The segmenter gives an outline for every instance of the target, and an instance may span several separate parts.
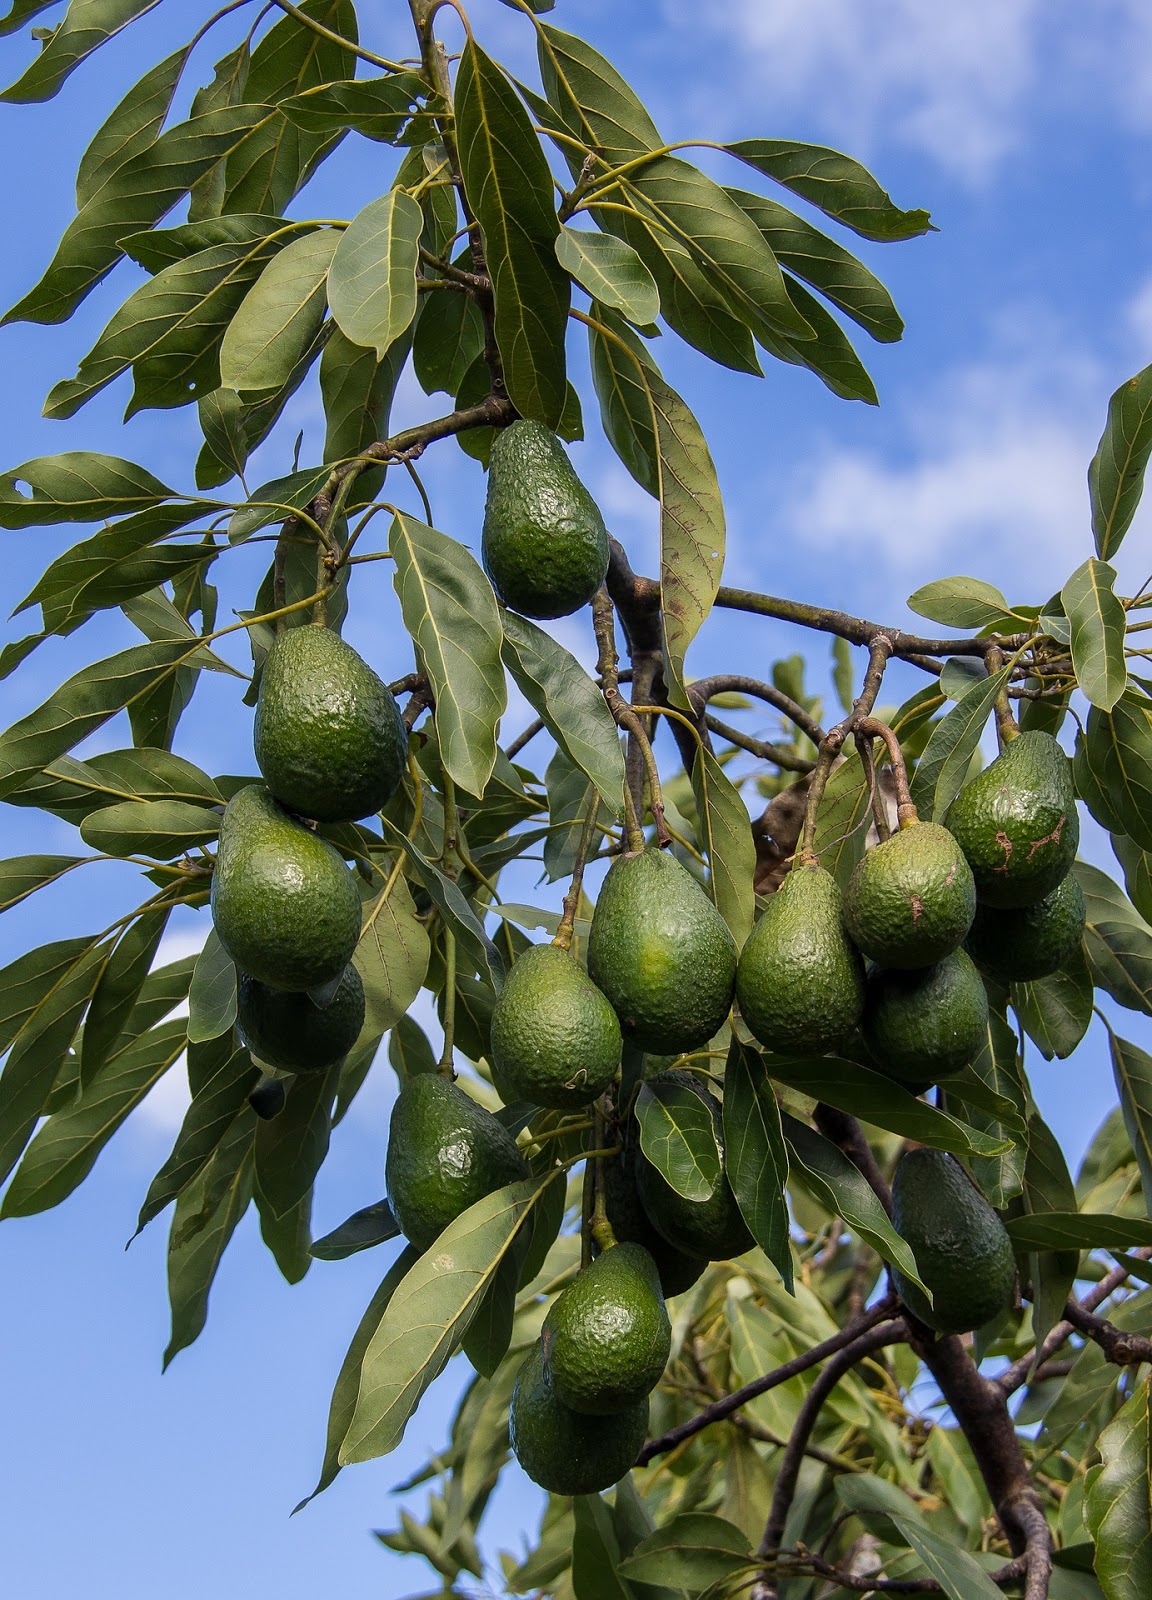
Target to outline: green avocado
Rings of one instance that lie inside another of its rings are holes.
[[[636,1182],[641,1201],[652,1224],[668,1243],[685,1253],[710,1260],[720,1260],[741,1255],[752,1247],[754,1240],[745,1222],[727,1178],[723,1175],[712,1195],[705,1201],[688,1200],[671,1187],[639,1147],[636,1151]],[[652,1082],[670,1081],[691,1089],[703,1099],[711,1111],[718,1146],[723,1149],[721,1103],[689,1072],[675,1071],[658,1075]]]
[[[680,1054],[705,1045],[725,1022],[732,1002],[737,960],[735,944],[725,922],[690,873],[671,855],[650,847],[641,852],[618,856],[608,870],[595,908],[587,950],[589,975],[617,1012],[623,1032],[638,1048],[656,1054]]]
[[[844,897],[844,921],[849,936],[864,954],[882,966],[910,969],[934,964],[962,943],[974,917],[976,898],[972,874],[955,838],[945,826],[914,821],[868,851],[853,870]]]
[[[539,621],[569,615],[589,602],[606,578],[609,554],[608,535],[599,509],[577,476],[560,441],[547,428],[532,420],[517,420],[498,434],[491,452],[482,539],[482,561],[498,595],[507,607]]]
[[[602,1159],[601,1166],[606,1216],[618,1241],[642,1245],[655,1262],[663,1295],[671,1296],[683,1293],[698,1281],[709,1263],[703,1257],[684,1253],[667,1242],[649,1220],[637,1191],[634,1154],[630,1138],[614,1158]]]
[[[405,1237],[418,1249],[425,1251],[455,1218],[491,1192],[529,1176],[528,1166],[511,1135],[498,1120],[444,1076],[424,1072],[409,1079],[401,1088],[391,1115],[386,1161],[386,1186],[391,1209]]]
[[[506,1103],[521,1100],[554,1109],[574,1109],[591,1103],[611,1085],[620,1064],[622,1045],[619,1023],[611,1005],[570,954],[552,945],[534,945],[514,962],[492,1015],[490,1058],[494,1083]]]
[[[392,693],[358,653],[327,627],[309,625],[286,630],[275,638],[264,663],[254,725],[255,758],[271,792],[281,804],[309,818],[330,823],[355,820],[379,812],[399,787],[406,760],[407,736]]]
[[[1000,910],[979,905],[967,941],[967,948],[980,969],[1002,982],[1032,982],[1058,972],[1071,958],[1080,944],[1085,926],[1085,902],[1080,884],[1071,872],[1049,895],[1027,907]]]
[[[236,1027],[245,1046],[262,1062],[292,1072],[323,1070],[344,1058],[356,1042],[364,1022],[365,1002],[362,980],[354,965],[347,965],[334,995],[326,1005],[318,1005],[309,995],[276,990],[245,973],[239,974]]]
[[[772,896],[740,955],[735,989],[743,1019],[760,1043],[779,1053],[821,1054],[836,1047],[858,1025],[863,1001],[863,961],[843,930],[841,893],[833,876],[812,859],[798,861]]]
[[[894,1228],[912,1248],[920,1277],[934,1298],[931,1307],[922,1291],[894,1267],[893,1276],[898,1293],[911,1313],[939,1333],[954,1334],[975,1330],[1011,1307],[1015,1297],[1016,1268],[1012,1242],[998,1215],[960,1165],[947,1153],[920,1147],[905,1154],[896,1167],[892,1188]]]
[[[219,940],[240,969],[274,989],[318,991],[338,979],[350,961],[360,933],[361,903],[354,877],[335,848],[281,808],[262,784],[253,784],[239,791],[228,804],[223,817],[211,887],[212,916]]]
[[[1052,734],[1033,730],[1013,737],[989,766],[959,792],[945,819],[971,866],[979,900],[993,907],[1015,909],[1029,905],[1049,895],[1071,869],[1080,837],[1070,761]]]
[[[962,1070],[975,1058],[987,1036],[988,1004],[984,983],[970,957],[961,947],[930,967],[907,970],[875,968],[868,974],[862,1032],[866,1045],[880,1071],[920,1093],[926,1086]]]
[[[671,1353],[671,1330],[655,1261],[640,1244],[617,1242],[581,1271],[553,1304],[545,1320],[541,1335],[547,1374],[556,1397],[573,1411],[596,1416],[616,1415],[639,1405],[658,1383]]]
[[[596,1494],[612,1486],[627,1474],[635,1462],[647,1435],[649,1408],[647,1397],[622,1413],[608,1417],[592,1417],[572,1410],[557,1398],[547,1378],[541,1341],[535,1342],[517,1376],[511,1404],[510,1431],[512,1448],[525,1473],[540,1486],[557,1495]]]

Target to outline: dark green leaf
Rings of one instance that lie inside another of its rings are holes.
[[[122,98],[92,139],[79,163],[76,184],[76,203],[80,208],[95,195],[115,170],[155,141],[170,109],[175,91],[190,53],[190,47],[186,46],[170,55],[147,72]]]
[[[349,460],[389,433],[389,417],[397,385],[409,353],[409,340],[402,339],[378,362],[375,352],[352,344],[339,329],[334,329],[321,357],[319,379],[326,421],[324,461],[334,463]],[[350,496],[352,505],[371,499],[383,478],[383,469],[361,473]],[[451,298],[465,300],[465,295]]]
[[[482,924],[456,884],[448,878],[386,819],[382,818],[382,825],[387,836],[407,851],[414,869],[448,926],[452,928],[466,957],[478,972],[485,974],[492,988],[498,991],[503,982],[504,964],[498,950],[485,933]]]
[[[43,12],[61,0],[12,0],[9,9],[0,19],[0,37],[8,36]]]
[[[695,1091],[674,1081],[658,1081],[642,1084],[635,1108],[643,1153],[671,1188],[688,1200],[702,1202],[711,1197],[722,1178],[722,1160],[710,1107]]]
[[[482,314],[472,295],[449,292],[424,294],[416,324],[413,345],[414,368],[419,382],[427,393],[440,391],[456,396],[473,364],[482,357],[484,338]]]
[[[197,507],[186,505],[163,504],[129,517],[79,543],[52,562],[16,611],[40,604],[46,629],[68,633],[96,610],[118,606],[214,558],[213,540],[192,545],[160,543],[200,514]]]
[[[740,795],[713,754],[701,744],[693,762],[691,776],[698,817],[698,840],[707,854],[712,896],[740,949],[752,928],[755,904],[753,885],[756,872],[756,850],[748,811]]]
[[[608,440],[631,475],[652,496],[659,499],[660,483],[656,438],[647,383],[640,366],[654,366],[642,340],[626,335],[622,321],[613,321],[610,309],[596,305],[593,309],[595,320],[609,330],[607,334],[595,326],[588,329],[593,381],[599,402],[602,425]]]
[[[259,486],[245,503],[231,517],[228,524],[228,536],[232,544],[240,543],[270,523],[283,521],[290,512],[304,509],[326,484],[331,474],[329,466],[321,466],[297,471]]]
[[[1027,1216],[1010,1219],[1006,1225],[1016,1248],[1063,1251],[1102,1249],[1126,1249],[1152,1245],[1152,1223],[1144,1219],[1074,1212],[1038,1211]]]
[[[327,135],[350,129],[376,141],[390,144],[407,143],[430,123],[420,104],[428,95],[427,85],[415,72],[397,72],[384,77],[328,82],[281,102],[280,109],[294,125],[311,134]]]
[[[1027,1153],[1027,1092],[1023,1078],[1017,1037],[1003,1012],[990,1005],[987,1030],[979,1052],[970,1068],[956,1079],[949,1079],[944,1095],[950,1108],[956,1100],[965,1106],[970,1123],[991,1137],[1015,1141],[1008,1150],[996,1156],[972,1158],[970,1170],[992,1205],[1001,1210],[1022,1191]],[[981,1106],[969,1079],[975,1079],[981,1091],[994,1098],[989,1106]]]
[[[462,1349],[475,1370],[484,1377],[493,1377],[508,1351],[514,1325],[519,1274],[519,1251],[514,1249],[504,1256],[481,1298],[475,1314],[461,1338]],[[561,1185],[553,1184],[552,1189],[558,1189]]]
[[[755,1239],[780,1274],[786,1288],[792,1291],[793,1265],[789,1239],[790,1227],[785,1190],[788,1176],[788,1157],[782,1130],[780,1112],[759,1052],[732,1040],[726,1065],[724,1102],[725,1172],[742,1214]]]
[[[622,1573],[630,1579],[680,1589],[686,1586],[698,1592],[753,1569],[755,1562],[748,1539],[739,1529],[721,1517],[697,1512],[678,1515],[641,1542],[621,1566]]]
[[[209,777],[191,763],[167,751],[143,748],[107,752],[82,762],[67,756],[58,757],[44,773],[34,778],[6,797],[11,804],[38,806],[76,824],[99,808],[131,798],[148,799],[172,798],[201,801],[205,805],[219,804],[225,799]]]
[[[303,1280],[312,1266],[310,1221],[313,1197],[311,1187],[283,1213],[277,1213],[263,1194],[257,1182],[253,1194],[258,1213],[261,1237],[286,1282],[293,1285]],[[261,1122],[260,1126],[268,1126],[272,1118]]]
[[[1106,427],[1088,471],[1093,531],[1098,557],[1108,560],[1119,547],[1130,526],[1143,491],[1145,473],[1152,448],[1152,367],[1147,367],[1120,386],[1110,399]]]
[[[1106,1600],[1141,1600],[1152,1585],[1152,1491],[1149,1480],[1149,1460],[1152,1443],[1149,1408],[1150,1386],[1145,1378],[1097,1440],[1102,1465],[1089,1470],[1085,1494],[1085,1518],[1096,1546],[1095,1570]]]
[[[630,245],[612,235],[586,230],[578,230],[563,224],[555,244],[557,258],[564,269],[594,300],[617,311],[629,321],[642,327],[654,322],[660,311],[660,298],[656,282],[640,257]]]
[[[853,753],[832,769],[819,806],[813,848],[825,870],[832,872],[841,888],[845,887],[853,869],[864,853],[867,830],[871,817],[871,787],[858,754]]]
[[[1107,562],[1090,557],[1066,582],[1061,592],[1063,607],[1071,627],[1071,651],[1078,683],[1090,702],[1104,711],[1110,711],[1123,694],[1127,681],[1127,671],[1124,653],[1126,613],[1114,590],[1116,572]]]
[[[1030,983],[1011,985],[1012,1004],[1026,1032],[1047,1060],[1064,1059],[1073,1053],[1084,1037],[1092,1018],[1093,984],[1082,950],[1077,950],[1064,969],[1053,975]]]
[[[188,1035],[191,1043],[198,1044],[220,1037],[231,1029],[236,1016],[237,992],[237,977],[235,965],[219,940],[214,929],[210,929],[197,961],[190,989]]]
[[[864,237],[882,242],[911,238],[932,230],[927,211],[901,211],[866,169],[854,160],[825,147],[780,140],[748,139],[726,145],[729,152]]]
[[[1152,699],[1129,688],[1110,710],[1091,709],[1085,734],[1077,740],[1076,778],[1094,815],[1112,831],[1127,834],[1143,849],[1152,849]],[[1085,785],[1085,766],[1092,776]]]
[[[80,1083],[86,1090],[103,1067],[126,1025],[154,959],[169,918],[171,907],[162,907],[145,913],[129,923],[117,941],[97,984],[86,1016],[80,1059]]]
[[[389,1037],[388,1053],[389,1061],[402,1083],[411,1077],[420,1073],[437,1071],[437,1062],[435,1053],[422,1028],[410,1015],[399,1017]]]
[[[609,1508],[599,1495],[578,1495],[573,1500],[574,1530],[572,1550],[572,1588],[575,1600],[633,1600],[635,1592],[619,1572],[621,1553]]]
[[[952,1541],[942,1537],[920,1519],[893,1517],[893,1523],[898,1533],[904,1537],[950,1600],[997,1600],[1002,1592],[967,1550]]]
[[[1109,1032],[1111,1061],[1125,1126],[1138,1163],[1145,1195],[1152,1195],[1152,1057],[1137,1046]]]
[[[70,5],[62,22],[53,30],[40,53],[17,81],[0,95],[0,100],[20,105],[52,99],[70,74],[95,51],[136,18],[155,8],[160,0],[76,0]],[[14,21],[19,10],[21,20],[36,15],[44,6],[14,4],[5,22]]]
[[[664,143],[647,110],[615,68],[586,41],[545,23],[537,31],[540,71],[549,103],[571,135],[586,141],[589,149],[597,149],[609,166],[615,166]],[[576,172],[580,167],[582,158],[567,148],[564,153]]]
[[[1007,681],[1009,668],[1005,668],[972,686],[934,728],[912,777],[911,790],[913,801],[927,820],[942,821],[950,805],[966,779],[973,754],[977,749],[997,694]]]
[[[355,1212],[338,1227],[312,1244],[310,1253],[316,1259],[333,1261],[340,1260],[398,1236],[400,1231],[386,1199]]]
[[[324,316],[328,271],[342,237],[335,229],[318,229],[288,243],[266,264],[238,306],[223,335],[219,353],[219,385],[240,392],[258,392],[279,389],[312,346]]]
[[[172,492],[144,468],[118,457],[79,451],[32,459],[0,475],[0,527],[14,529],[49,524],[99,521],[129,512],[145,510],[172,496]]]
[[[418,919],[405,879],[400,877],[365,900],[361,932],[353,960],[364,982],[366,1006],[365,1030],[378,1037],[389,1031],[406,1014],[423,984],[428,968],[430,948],[427,930]]]
[[[217,838],[221,818],[214,810],[177,800],[129,801],[99,809],[81,824],[81,837],[94,848],[116,856],[144,855],[161,860],[171,860]]]
[[[285,1108],[273,1119],[259,1121],[254,1144],[256,1186],[274,1218],[286,1217],[309,1191],[328,1151],[331,1126],[331,1106],[335,1088],[335,1074],[332,1070],[296,1075],[289,1088]]]
[[[57,855],[32,855],[12,858],[0,863],[0,912],[6,911],[40,888],[56,881],[89,858]]]
[[[840,398],[878,405],[878,398],[873,381],[841,326],[816,298],[786,273],[785,284],[790,301],[811,327],[815,336],[804,340],[793,340],[766,329],[758,329],[756,336],[761,346],[778,359],[814,372],[831,391]]]
[[[331,266],[328,291],[333,317],[347,338],[355,345],[375,348],[378,360],[410,326],[416,314],[418,252],[424,217],[418,203],[402,190],[393,189],[363,208],[340,237]]]

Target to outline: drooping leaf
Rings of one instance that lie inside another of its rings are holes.
[[[1152,1056],[1136,1045],[1110,1032],[1109,1037],[1111,1061],[1125,1126],[1139,1166],[1145,1194],[1152,1194]]]
[[[416,314],[418,252],[424,217],[417,201],[400,189],[393,189],[363,208],[340,237],[332,262],[328,290],[332,313],[339,327],[353,344],[375,348],[378,360],[410,326]]]
[[[406,850],[414,869],[447,925],[454,933],[464,954],[478,972],[485,974],[492,988],[497,992],[503,983],[504,963],[497,948],[488,938],[480,921],[456,883],[444,874],[386,818],[381,819],[386,836]]]
[[[634,1600],[635,1591],[619,1573],[621,1553],[608,1506],[599,1495],[579,1495],[573,1499],[574,1529],[572,1548],[572,1584],[575,1600]]]
[[[430,947],[427,931],[418,918],[404,877],[399,877],[390,886],[384,885],[366,900],[354,962],[364,983],[366,1009],[365,1030],[379,1038],[401,1020],[414,1001],[427,975]]]
[[[331,1127],[330,1118],[336,1073],[331,1071],[298,1074],[291,1083],[284,1108],[271,1120],[259,1120],[254,1143],[255,1180],[260,1194],[275,1219],[287,1216],[309,1191],[328,1151]]]
[[[51,33],[40,53],[14,84],[0,94],[0,100],[17,104],[41,102],[53,97],[73,71],[94,52],[138,17],[155,8],[160,0],[73,0],[63,20]],[[23,20],[36,14],[43,6],[16,3],[5,21]]]
[[[103,1068],[128,1021],[166,928],[171,908],[166,906],[145,912],[130,923],[120,935],[97,984],[86,1016],[80,1059],[80,1083],[86,1089]]]
[[[1031,983],[1013,985],[1011,990],[1013,1006],[1026,1032],[1047,1059],[1065,1059],[1073,1054],[1085,1035],[1092,1018],[1093,987],[1084,954],[1078,950],[1061,971]]]
[[[618,312],[630,322],[642,327],[653,323],[660,312],[660,296],[655,280],[636,251],[624,241],[611,235],[562,225],[554,247],[561,266],[587,291],[593,300]]]
[[[257,1183],[252,1194],[258,1213],[261,1238],[286,1282],[293,1285],[302,1281],[312,1267],[311,1247],[311,1215],[313,1195],[311,1186],[285,1211],[278,1214],[265,1197]]]
[[[1121,385],[1110,398],[1107,423],[1088,473],[1093,533],[1098,557],[1105,561],[1115,554],[1130,526],[1143,492],[1145,472],[1152,449],[1152,367],[1145,368]]]
[[[515,1320],[519,1271],[518,1252],[513,1250],[504,1255],[481,1298],[474,1315],[461,1337],[462,1350],[476,1371],[484,1377],[493,1377],[508,1351]],[[560,1185],[554,1184],[550,1187],[557,1190]]]
[[[935,727],[921,756],[911,782],[911,797],[926,820],[942,821],[947,810],[966,779],[971,759],[979,744],[997,695],[1006,682],[1009,669],[1005,668],[972,686]]]
[[[854,752],[832,769],[819,805],[813,848],[823,867],[834,875],[841,889],[845,887],[853,869],[864,852],[868,824],[871,817],[871,787],[858,754]]]
[[[1078,737],[1074,774],[1089,808],[1102,824],[1130,836],[1141,849],[1152,849],[1152,699],[1129,688],[1108,711],[1092,707],[1083,736]],[[1085,766],[1091,774],[1091,782],[1084,784]]]
[[[269,261],[240,303],[223,336],[219,358],[219,385],[241,392],[258,392],[279,389],[311,346],[323,320],[328,272],[342,237],[334,229],[317,229],[284,245]]]
[[[725,920],[739,950],[752,929],[755,905],[753,886],[756,868],[756,850],[748,811],[740,795],[713,754],[701,744],[693,762],[691,776],[699,821],[699,840],[707,854],[711,890],[716,906]]]
[[[724,1100],[725,1172],[746,1224],[790,1291],[793,1284],[793,1263],[789,1239],[790,1225],[785,1191],[788,1175],[788,1155],[784,1141],[779,1107],[765,1072],[760,1053],[732,1039],[725,1072]]]
[[[1152,1492],[1149,1481],[1149,1458],[1152,1447],[1152,1428],[1150,1424],[1149,1381],[1145,1378],[1097,1440],[1102,1465],[1089,1471],[1085,1494],[1085,1517],[1095,1543],[1095,1570],[1106,1600],[1139,1600],[1152,1584]]]
[[[785,273],[784,282],[789,300],[811,329],[814,337],[794,340],[767,328],[758,328],[755,335],[761,347],[777,358],[815,373],[832,393],[843,399],[878,405],[878,396],[872,379],[843,328],[818,300],[795,279]]]
[[[484,341],[483,318],[476,300],[469,294],[443,292],[424,294],[413,337],[413,363],[417,378],[427,394],[439,391],[455,396],[460,390],[470,370],[482,357]]]
[[[711,1197],[722,1178],[722,1160],[710,1106],[695,1091],[674,1081],[658,1081],[642,1084],[635,1108],[642,1150],[646,1158],[674,1191],[690,1201],[703,1202]]]
[[[956,1101],[964,1105],[970,1123],[993,1138],[1013,1140],[1011,1148],[995,1156],[973,1158],[970,1170],[993,1207],[1001,1210],[1022,1192],[1027,1152],[1027,1092],[1022,1073],[1017,1036],[1003,1012],[990,1005],[987,1028],[981,1047],[969,1070],[950,1081],[944,1095],[950,1109]],[[981,1106],[972,1096],[970,1078],[975,1078],[981,1089],[996,1098],[989,1106]]]
[[[1111,710],[1124,692],[1127,676],[1124,648],[1126,613],[1114,590],[1116,572],[1107,562],[1090,557],[1068,579],[1061,592],[1062,603],[1071,628],[1071,652],[1078,683],[1090,702],[1104,711]]]
[[[210,929],[203,947],[197,959],[189,996],[188,1037],[193,1045],[218,1038],[230,1030],[236,1017],[237,995],[237,974],[235,965],[217,936],[214,929]]]
[[[387,1200],[381,1200],[356,1212],[335,1229],[313,1243],[310,1252],[315,1259],[332,1261],[340,1260],[398,1236],[400,1231]]]
[[[660,484],[656,437],[647,382],[640,366],[654,366],[644,342],[628,338],[622,323],[614,322],[610,307],[593,306],[594,325],[588,329],[593,382],[599,402],[602,426],[614,450],[634,479],[654,498],[659,498]]]
[[[727,151],[785,187],[863,237],[883,242],[911,238],[932,230],[927,211],[901,211],[866,169],[850,158],[828,148],[783,140],[747,139],[726,145]]]

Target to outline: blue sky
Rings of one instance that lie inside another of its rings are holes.
[[[853,245],[891,287],[909,328],[903,344],[862,348],[882,394],[880,410],[836,401],[808,374],[772,366],[764,382],[719,371],[666,337],[658,354],[711,438],[730,516],[728,580],[904,623],[904,597],[928,578],[963,571],[997,582],[1011,599],[1041,602],[1089,552],[1085,475],[1113,388],[1152,358],[1152,15],[1141,1],[979,0],[951,9],[912,0],[634,0],[560,0],[553,19],[605,49],[648,101],[666,138],[796,137],[842,147],[868,161],[900,204],[930,208],[941,232],[900,246]],[[358,1317],[388,1262],[384,1250],[315,1269],[289,1290],[246,1223],[223,1262],[205,1335],[160,1378],[166,1328],[163,1221],[123,1252],[146,1181],[165,1156],[183,1108],[175,1074],[126,1126],[78,1194],[54,1212],[0,1227],[0,1411],[7,1425],[0,1474],[7,1586],[40,1597],[190,1600],[207,1592],[303,1600],[336,1575],[346,1597],[414,1593],[433,1585],[374,1545],[367,1530],[396,1520],[388,1492],[445,1433],[453,1382],[439,1386],[393,1458],[351,1471],[297,1519],[286,1514],[315,1479],[331,1382]],[[75,163],[106,109],[208,9],[171,0],[105,50],[46,107],[0,107],[0,204],[9,220],[0,267],[0,302],[8,306],[37,278],[71,212]],[[69,325],[0,329],[3,465],[78,446],[126,454],[185,487],[196,425],[190,412],[148,413],[121,427],[125,388],[117,384],[67,424],[39,417],[49,384],[70,373],[132,281],[122,267]],[[317,1232],[380,1195],[391,1078],[383,1061],[337,1137],[317,1198]],[[9,914],[0,927],[0,960],[66,929],[97,927],[134,902],[113,869],[97,868]],[[1032,1062],[1035,1093],[1074,1160],[1114,1098],[1098,1029],[1071,1064]],[[185,722],[178,748],[210,771],[250,771],[250,718],[232,681],[211,679]],[[592,431],[573,458],[640,568],[653,570],[654,509]],[[113,619],[46,646],[0,690],[5,727],[81,663],[138,637]],[[806,643],[795,629],[726,613],[704,632],[689,663],[695,672],[742,666],[755,672]],[[387,185],[391,157],[383,148],[350,138],[295,214],[349,214]],[[475,545],[484,490],[478,470],[450,443],[429,454],[427,472],[438,526]],[[377,574],[354,599],[348,635],[387,677],[408,670],[388,578]],[[14,604],[69,536],[66,529],[4,534],[5,592]],[[494,0],[469,7],[481,42],[521,74],[533,70],[526,24]],[[73,846],[72,829],[10,809],[2,819],[4,855]],[[537,1510],[535,1496],[512,1474],[493,1511],[489,1543],[512,1547]],[[299,399],[252,480],[281,471],[295,432],[305,430],[304,461],[320,436],[318,402]],[[1149,563],[1148,513],[1140,513],[1119,562],[1128,578],[1142,578]],[[405,49],[401,0],[368,0],[386,46]],[[242,605],[258,574],[255,553],[239,553],[225,604]],[[30,52],[26,37],[3,41],[4,78],[14,79]],[[434,414],[413,386],[398,401],[399,424]],[[169,956],[196,945],[204,926],[191,918],[172,935]],[[587,658],[585,623],[568,621],[556,633]],[[812,646],[815,680],[825,683],[826,644]],[[1125,1015],[1125,1031],[1148,1046],[1146,1023]]]

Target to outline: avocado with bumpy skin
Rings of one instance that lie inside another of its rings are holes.
[[[735,990],[743,1019],[760,1043],[780,1054],[792,1052],[821,1054],[836,1047],[858,1024],[863,1003],[863,960],[842,929],[842,896],[833,876],[811,858],[800,859],[773,894],[740,954]]]
[[[673,1296],[684,1292],[698,1281],[709,1263],[701,1256],[688,1254],[672,1245],[656,1230],[645,1211],[637,1189],[632,1142],[629,1138],[615,1157],[602,1159],[601,1170],[606,1217],[618,1241],[642,1245],[655,1262],[664,1296]],[[598,1248],[593,1238],[593,1252]]]
[[[920,1092],[927,1086],[962,1070],[975,1058],[987,1036],[988,1002],[984,984],[970,956],[961,947],[930,967],[908,970],[874,968],[868,975],[862,1032],[869,1051],[881,1073]]]
[[[971,872],[956,840],[943,825],[916,821],[900,827],[898,831],[868,851],[853,869],[844,897],[844,923],[851,940],[867,956],[882,966],[909,969],[934,964],[961,944],[972,922],[977,901]]]
[[[402,1087],[392,1111],[386,1159],[386,1189],[393,1214],[406,1238],[419,1250],[426,1251],[445,1228],[473,1204],[498,1189],[529,1176],[528,1165],[505,1126],[446,1077],[435,1073],[421,1073],[409,1079]]]
[[[568,615],[588,603],[606,578],[609,552],[607,531],[597,505],[576,474],[559,439],[540,423],[522,418],[501,431],[492,446],[482,538],[482,562],[500,599],[512,610],[541,621]]]
[[[525,1473],[540,1486],[557,1495],[597,1494],[621,1480],[633,1466],[647,1435],[649,1408],[647,1397],[625,1411],[610,1417],[584,1415],[563,1404],[554,1393],[546,1373],[541,1341],[534,1343],[517,1376],[510,1409],[511,1447]]]
[[[722,917],[689,872],[671,854],[649,847],[641,852],[618,856],[608,870],[596,904],[587,948],[589,976],[614,1007],[624,1034],[639,1048],[654,1054],[679,1054],[698,1048],[712,1038],[727,1017],[733,995],[737,958],[734,941]]]
[[[408,739],[392,693],[358,653],[327,627],[309,625],[285,630],[276,637],[264,661],[254,725],[254,745],[257,762],[271,792],[281,804],[302,815],[325,823],[352,821],[379,812],[397,790],[404,772]]]
[[[999,1216],[960,1165],[948,1153],[920,1147],[905,1154],[896,1167],[892,1188],[894,1228],[913,1250],[920,1278],[934,1297],[930,1306],[924,1293],[897,1268],[892,1269],[897,1292],[913,1315],[942,1335],[973,1331],[1010,1308],[1015,1300],[1016,1266],[1011,1240]]]
[[[755,1241],[745,1222],[727,1177],[722,1174],[712,1195],[704,1201],[690,1200],[673,1189],[640,1148],[636,1152],[636,1184],[644,1209],[656,1230],[671,1244],[683,1252],[712,1261],[743,1255]],[[717,1144],[723,1150],[722,1113],[719,1101],[690,1073],[678,1070],[657,1075],[650,1083],[673,1082],[698,1094],[711,1112]]]
[[[354,878],[337,850],[283,809],[261,783],[240,789],[224,810],[211,886],[213,924],[223,946],[241,970],[276,990],[317,991],[339,979],[350,961],[360,933],[361,902]]]
[[[493,1080],[505,1103],[521,1100],[554,1109],[575,1109],[590,1103],[610,1087],[620,1063],[622,1044],[618,1018],[606,998],[569,953],[553,945],[537,945],[523,952],[513,965],[492,1014],[490,1058]]]
[[[1079,823],[1069,759],[1051,733],[1030,730],[1010,739],[1001,753],[956,796],[945,819],[971,866],[979,899],[989,906],[1012,910],[1030,905],[1050,894],[1070,870],[1079,841]]]
[[[977,966],[1002,982],[1033,982],[1058,972],[1072,957],[1081,943],[1086,921],[1084,894],[1076,877],[1070,872],[1050,894],[1029,906],[1015,909],[997,909],[979,905],[966,944]]]
[[[640,1244],[616,1243],[580,1272],[553,1304],[545,1320],[541,1335],[547,1373],[555,1396],[570,1409],[589,1415],[604,1416],[620,1414],[641,1403],[658,1383],[671,1353],[671,1329],[654,1260]]]
[[[286,1071],[301,1072],[323,1070],[343,1059],[355,1043],[363,1026],[365,1007],[363,984],[356,968],[349,963],[330,1002],[322,1006],[306,993],[290,993],[273,989],[243,972],[238,977],[236,1028],[244,1044],[260,1061]]]

